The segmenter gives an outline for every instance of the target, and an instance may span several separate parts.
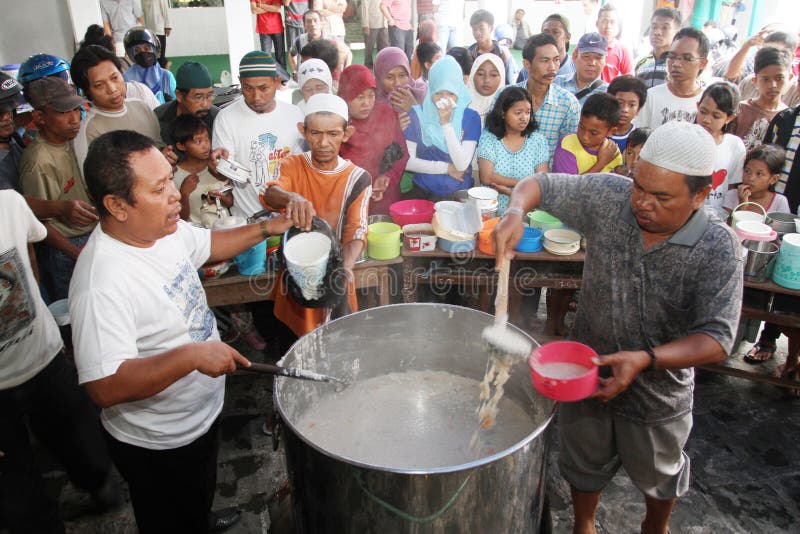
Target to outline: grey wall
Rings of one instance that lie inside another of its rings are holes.
[[[75,51],[71,23],[66,0],[23,0],[15,3],[15,8],[7,9],[0,19],[0,64],[20,63],[34,53],[45,52],[70,59]]]

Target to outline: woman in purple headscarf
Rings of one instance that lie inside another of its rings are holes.
[[[409,112],[414,105],[423,103],[427,90],[427,83],[411,78],[409,61],[404,51],[396,47],[388,47],[383,49],[377,54],[374,64],[374,70],[376,82],[376,101],[388,104],[397,112],[401,126],[404,130],[410,123]]]

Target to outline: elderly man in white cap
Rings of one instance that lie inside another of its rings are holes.
[[[595,533],[594,518],[601,491],[622,465],[634,484],[645,494],[646,515],[642,523],[643,534],[665,533],[676,498],[687,492],[689,484],[689,459],[683,451],[692,425],[694,366],[722,361],[732,348],[737,329],[742,290],[742,261],[737,238],[725,224],[705,210],[704,203],[711,187],[715,145],[710,135],[697,125],[672,121],[655,130],[642,149],[636,177],[632,180],[615,175],[535,175],[518,183],[513,192],[506,212],[495,232],[497,257],[510,256],[522,233],[523,214],[535,207],[542,208],[585,234],[587,241],[581,300],[570,338],[588,345],[598,352],[602,378],[597,392],[588,400],[560,405],[560,471],[571,485],[575,520],[574,533]]]
[[[363,250],[366,242],[368,209],[371,192],[371,177],[366,171],[339,156],[340,145],[349,139],[354,130],[348,123],[348,105],[339,96],[323,93],[314,95],[307,100],[305,121],[296,125],[311,149],[303,154],[290,156],[281,161],[279,180],[269,182],[261,201],[266,207],[285,210],[286,215],[300,228],[310,229],[313,216],[318,216],[327,222],[342,245],[344,267],[352,281],[352,268]],[[326,310],[305,308],[287,296],[284,284],[278,283],[275,290],[275,316],[289,327],[296,336],[301,336],[325,322]],[[350,310],[358,309],[352,282],[349,293]]]

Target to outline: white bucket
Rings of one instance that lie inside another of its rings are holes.
[[[731,214],[731,227],[735,229],[740,222],[747,221],[753,221],[761,223],[764,223],[766,218],[766,211],[759,204],[752,202],[744,202],[734,208]],[[749,211],[740,210],[740,208],[749,204],[757,207],[762,211],[760,213]]]
[[[497,209],[498,203],[498,191],[488,187],[473,187],[468,190],[468,196],[476,200],[481,211],[487,211]]]
[[[51,303],[48,307],[58,326],[66,326],[70,324],[70,319],[68,303],[68,299],[62,299]]]
[[[304,297],[309,300],[313,300],[319,297],[319,287],[324,277],[332,243],[329,237],[319,232],[305,232],[296,235],[286,242],[283,252],[289,272],[300,289]]]

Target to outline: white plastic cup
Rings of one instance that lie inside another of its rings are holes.
[[[289,272],[300,289],[304,297],[309,300],[313,300],[319,298],[319,287],[325,275],[328,260],[332,244],[329,237],[319,232],[304,232],[294,236],[285,244],[283,252]]]

